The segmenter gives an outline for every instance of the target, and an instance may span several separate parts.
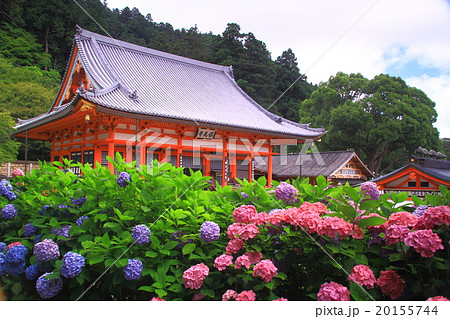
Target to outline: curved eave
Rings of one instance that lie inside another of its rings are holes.
[[[43,115],[27,120],[22,124],[17,125],[15,128],[16,130],[10,135],[21,137],[25,137],[26,132],[37,128],[65,117],[73,111],[75,106],[78,102],[81,97],[77,94],[72,101],[59,109],[51,112],[46,113]],[[32,138],[35,139],[42,140],[46,140],[47,138],[44,137],[40,138]]]
[[[450,187],[450,181],[444,179],[440,176],[436,175],[424,170],[420,166],[413,164],[409,164],[405,166],[392,172],[385,175],[372,180],[374,182],[378,185],[384,185],[396,179],[404,176],[410,173],[414,172],[419,175],[424,177],[437,183]]]

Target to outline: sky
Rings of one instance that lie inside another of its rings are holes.
[[[226,28],[227,24],[233,22],[239,24],[243,33],[252,32],[256,38],[264,42],[271,53],[272,59],[276,59],[285,50],[291,48],[296,56],[301,73],[306,74],[308,81],[317,84],[325,82],[339,71],[347,73],[360,73],[369,80],[380,73],[401,77],[408,85],[423,90],[430,99],[436,103],[437,121],[434,125],[439,130],[441,138],[445,137],[450,138],[450,0],[270,0],[230,0],[224,1],[202,0],[178,1],[167,0],[161,1],[137,0],[107,0],[109,8],[137,7],[143,16],[150,12],[154,22],[170,23],[175,29],[198,27],[199,31],[205,33],[221,34]]]

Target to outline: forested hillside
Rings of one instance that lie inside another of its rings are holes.
[[[399,78],[381,75],[369,80],[360,75],[338,73],[318,88],[307,81],[307,76],[302,74],[295,53],[287,47],[280,57],[272,57],[268,47],[252,33],[242,33],[238,24],[229,22],[222,34],[202,33],[194,26],[187,29],[176,30],[168,23],[154,22],[150,13],[143,14],[136,8],[110,9],[105,1],[95,0],[73,1],[51,0],[3,0],[0,4],[0,109],[3,117],[9,117],[5,112],[10,112],[13,119],[33,117],[49,109],[59,87],[73,43],[73,36],[78,25],[85,29],[136,44],[212,63],[233,66],[235,79],[240,87],[259,103],[273,112],[291,120],[325,127],[329,131],[319,146],[320,150],[338,150],[354,148],[375,172],[389,171],[399,166],[419,146],[441,150],[438,132],[432,126],[436,119],[434,104],[423,92],[415,88],[410,88]],[[42,159],[42,143],[31,143],[29,159]],[[13,147],[8,150],[8,154],[15,154]],[[23,158],[23,146],[19,153],[19,158]],[[286,90],[286,94],[277,100]]]

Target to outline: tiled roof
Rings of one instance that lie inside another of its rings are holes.
[[[327,177],[332,175],[356,155],[355,151],[332,151],[328,152],[312,153],[301,154],[301,159],[299,154],[277,155],[272,157],[272,164],[273,176],[284,177],[301,176],[311,176],[309,177],[322,175]],[[260,164],[256,160],[254,168],[267,173],[267,165]]]
[[[396,170],[385,175],[379,177],[371,181],[376,182],[380,182],[388,178],[396,175],[402,172],[411,167],[412,167],[431,176],[447,182],[450,182],[450,169],[446,168],[435,168],[425,167],[414,163],[410,163]],[[448,163],[444,163],[445,166]]]
[[[239,129],[265,132],[269,135],[316,139],[325,133],[324,129],[310,128],[308,124],[299,124],[282,118],[267,111],[248,96],[235,82],[231,67],[212,64],[170,54],[117,40],[79,28],[75,38],[82,63],[90,79],[95,86],[95,92],[78,92],[79,96],[99,105],[104,112],[109,110],[164,119],[171,119],[188,123],[214,127],[232,127]],[[33,123],[35,119],[20,123],[18,127]],[[36,120],[40,122],[42,118]]]

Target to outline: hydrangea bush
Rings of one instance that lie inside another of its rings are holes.
[[[406,203],[407,193],[380,195],[374,184],[369,182],[355,188],[346,185],[333,188],[320,176],[312,186],[307,179],[278,183],[268,190],[265,177],[253,182],[239,179],[240,188],[216,186],[216,190],[209,190],[209,178],[191,170],[189,176],[183,174],[183,169],[155,162],[150,166],[135,167],[135,163],[126,163],[118,153],[113,164],[117,175],[112,174],[107,168],[76,165],[69,162],[42,163],[39,169],[27,174],[16,174],[11,181],[0,180],[0,282],[9,300],[216,300],[231,301],[276,300],[447,300],[449,284],[450,192],[443,187],[439,195],[427,195],[424,200],[413,196],[413,203]],[[80,167],[82,173],[79,177],[69,170],[76,166]]]

